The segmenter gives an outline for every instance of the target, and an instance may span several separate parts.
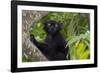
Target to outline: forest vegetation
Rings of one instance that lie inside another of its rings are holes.
[[[34,23],[33,24],[31,28],[30,33],[34,35],[37,41],[42,42],[44,41],[42,40],[44,40],[46,36],[46,32],[43,29],[43,25],[44,27],[43,23],[47,20],[54,20],[62,24],[62,30],[60,31],[62,35],[66,41],[67,42],[66,47],[70,47],[69,48],[68,54],[67,56],[66,54],[66,58],[69,54],[70,58],[70,60],[82,60],[89,59],[90,57],[90,31],[89,27],[90,29],[89,24],[90,26],[87,15],[90,15],[86,13],[79,13],[63,12],[48,12],[48,14],[40,19],[41,20],[37,21]],[[23,62],[27,62],[31,61],[31,58],[29,58],[24,55],[23,58]]]

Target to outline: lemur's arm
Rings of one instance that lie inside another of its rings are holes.
[[[34,42],[34,46],[35,44],[37,48],[43,53],[47,53],[48,50],[46,44],[38,42],[34,37],[34,35],[30,34],[30,39],[32,42],[33,44]]]

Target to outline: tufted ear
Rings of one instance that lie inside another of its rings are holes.
[[[63,29],[64,27],[62,23],[58,23],[59,27],[59,30]]]
[[[64,27],[63,24],[60,25],[61,29],[65,28]]]
[[[46,20],[48,21],[43,22],[44,26],[46,26],[49,22],[50,24],[50,20]]]
[[[48,30],[47,25],[48,21],[43,22],[44,25],[43,28],[48,34]]]

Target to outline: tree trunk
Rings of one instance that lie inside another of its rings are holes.
[[[37,21],[41,19],[42,17],[47,15],[48,13],[49,12],[44,12],[40,11],[42,12],[37,11],[27,10],[23,10],[22,13],[22,55],[24,55],[24,56],[29,58],[33,61],[47,61],[48,60],[40,51],[30,40],[30,33],[28,32],[32,29],[30,29],[32,25],[33,24]]]

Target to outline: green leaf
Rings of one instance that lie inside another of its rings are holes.
[[[78,36],[74,36],[68,41],[67,46],[70,45],[71,45],[76,42],[80,40]]]
[[[86,50],[80,57],[80,59],[87,59],[88,58],[90,53],[89,50]]]
[[[76,53],[78,58],[80,58],[80,56],[84,53],[86,46],[83,42],[80,42],[77,48],[76,49]]]

